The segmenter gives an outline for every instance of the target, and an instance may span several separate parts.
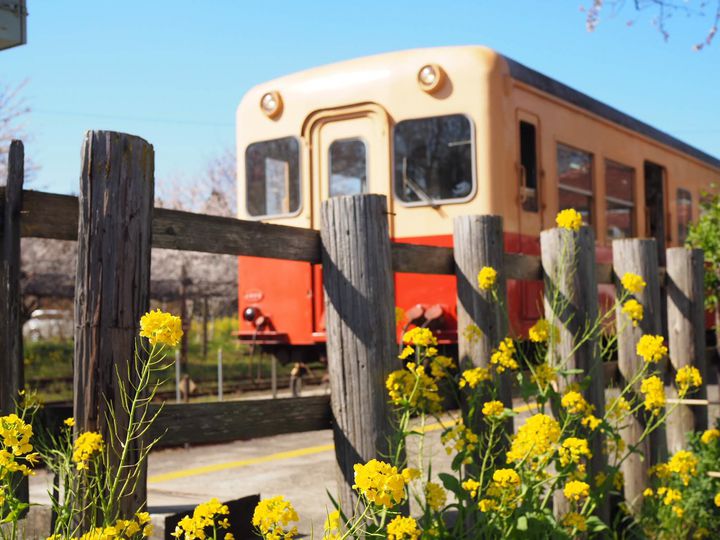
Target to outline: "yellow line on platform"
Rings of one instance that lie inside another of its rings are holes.
[[[275,453],[249,459],[207,465],[183,470],[153,475],[148,478],[148,483],[157,483],[233,469],[259,464],[326,452],[335,449],[333,444],[322,445]],[[429,432],[443,429],[456,422],[451,419],[448,424],[434,423],[426,425],[422,431]],[[514,412],[519,413],[525,412],[537,408],[537,404],[527,404],[513,408]]]

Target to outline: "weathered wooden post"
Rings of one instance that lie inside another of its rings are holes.
[[[74,410],[77,431],[99,431],[108,443],[107,406],[113,408],[121,438],[128,419],[121,405],[119,377],[124,378],[135,370],[127,370],[128,362],[133,362],[135,341],[138,337],[139,321],[149,306],[150,260],[154,182],[154,151],[151,145],[139,137],[107,131],[89,131],[83,144],[79,204],[78,254],[75,301]],[[126,517],[146,502],[146,470],[140,472],[138,484],[132,495],[118,502],[121,514]],[[142,441],[134,441],[130,454],[131,462],[137,459]]]
[[[24,177],[24,150],[22,141],[15,140],[11,142],[8,159],[8,174],[5,195],[0,252],[1,261],[0,268],[0,415],[5,415],[15,411],[15,402],[19,397],[18,392],[24,388],[24,366],[22,341],[20,277],[20,220],[22,205],[22,193]]]
[[[619,305],[616,315],[616,322],[618,346],[618,367],[625,384],[633,379],[642,368],[644,360],[637,355],[636,348],[640,337],[645,334],[658,335],[662,333],[660,288],[656,242],[654,239],[622,239],[613,241],[613,263],[615,275],[619,281],[625,273],[633,273],[642,277],[646,283],[643,290],[632,296],[643,305],[644,312],[643,319],[634,327]],[[621,468],[624,479],[625,499],[634,506],[640,501],[647,479],[647,471],[650,465],[659,462],[664,454],[664,432],[658,437],[658,430],[642,443],[640,454],[633,454],[624,461]],[[644,428],[642,413],[636,417],[627,419],[628,426],[622,432],[623,439],[628,446],[636,446]],[[618,296],[623,293],[622,287],[619,282],[616,284]],[[639,392],[640,381],[634,387],[634,392]]]
[[[508,330],[505,312],[494,299],[492,290],[479,290],[477,273],[485,266],[491,267],[497,271],[496,288],[497,299],[502,302],[506,300],[506,279],[504,265],[503,222],[501,216],[485,215],[481,216],[461,216],[454,219],[453,228],[454,254],[457,280],[458,350],[461,366],[468,363],[474,366],[488,367],[492,352],[507,335]],[[505,373],[499,379],[499,396],[507,408],[512,408],[511,382],[510,373]],[[464,331],[471,325],[476,325],[480,330],[482,335],[470,335]],[[508,428],[512,432],[512,422],[508,422]]]
[[[379,195],[357,195],[332,198],[323,202],[321,210],[321,227],[323,282],[325,299],[328,365],[332,391],[331,400],[335,449],[338,468],[338,485],[341,505],[350,512],[356,499],[351,487],[354,480],[353,465],[388,455],[388,439],[392,432],[385,381],[391,370],[400,368],[395,331],[393,275],[391,265],[386,199]]]
[[[555,367],[562,362],[562,369],[580,369],[583,373],[559,380],[559,391],[564,391],[567,385],[590,375],[592,382],[583,392],[585,398],[594,408],[594,415],[600,418],[604,415],[604,374],[599,346],[599,328],[583,341],[583,336],[598,319],[598,294],[595,259],[595,244],[593,230],[584,225],[578,232],[557,228],[541,232],[541,259],[545,277],[544,306],[546,318],[558,335],[551,340],[550,361]],[[597,473],[606,471],[606,459],[603,452],[601,436],[597,433],[589,439],[592,456],[589,465],[588,477],[592,479]],[[562,492],[557,492],[554,498],[554,511],[560,516],[568,511],[569,505]],[[609,516],[609,507],[606,501],[597,508],[598,515],[607,523]]]
[[[667,257],[666,291],[668,310],[669,354],[673,376],[682,366],[693,365],[698,369],[703,379],[703,383],[699,390],[689,397],[703,399],[707,398],[706,383],[705,328],[704,287],[704,255],[702,250],[679,247],[667,249]],[[674,453],[687,446],[687,432],[708,429],[708,409],[704,406],[691,407],[681,404],[669,417],[667,423],[667,439],[669,452]]]
[[[21,257],[20,248],[20,223],[22,204],[22,194],[24,178],[24,148],[22,141],[12,140],[8,157],[8,173],[5,191],[4,209],[2,221],[2,231],[0,235],[0,417],[15,411],[15,401],[19,399],[19,391],[24,388],[24,361],[22,336],[20,274]],[[28,481],[25,477],[17,488],[16,496],[24,501],[28,501]]]

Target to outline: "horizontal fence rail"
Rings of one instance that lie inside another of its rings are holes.
[[[321,262],[320,232],[316,230],[180,211],[156,207],[153,212],[152,247],[188,251],[241,256],[254,256],[307,262],[317,264]],[[78,197],[24,190],[21,223],[21,236],[62,240],[77,240],[78,220]],[[453,248],[399,243],[395,242],[391,247],[392,268],[395,272],[427,274],[455,275]],[[507,279],[522,280],[543,280],[543,273],[539,256],[506,252],[504,262]],[[596,264],[596,277],[599,284],[613,284],[612,264]],[[4,187],[0,187],[0,201],[4,201]],[[0,226],[4,212],[3,206],[0,210]]]

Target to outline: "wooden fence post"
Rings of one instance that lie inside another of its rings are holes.
[[[135,341],[138,336],[139,320],[149,307],[150,261],[154,182],[154,151],[151,145],[139,137],[107,131],[89,131],[83,144],[79,204],[78,255],[75,295],[74,411],[77,431],[99,431],[108,442],[107,405],[113,408],[121,438],[128,419],[120,403],[118,375],[123,378],[128,376],[128,362],[133,362]],[[134,493],[118,503],[121,516],[126,517],[146,503],[146,462]],[[142,441],[134,441],[134,447],[130,449],[130,462],[137,459]]]
[[[707,399],[706,382],[707,373],[705,354],[704,264],[704,255],[702,250],[679,247],[667,249],[667,263],[666,290],[668,310],[669,356],[672,368],[673,379],[677,370],[686,365],[693,365],[699,370],[703,379],[703,383],[698,392],[689,397]],[[667,421],[667,439],[669,452],[673,453],[687,447],[686,434],[691,431],[708,429],[708,409],[704,406],[679,405]],[[676,397],[675,386],[671,384],[672,391]]]
[[[0,238],[0,416],[15,412],[15,401],[19,399],[19,391],[24,389],[24,365],[21,312],[20,270],[21,262],[20,224],[22,204],[22,194],[24,178],[24,147],[22,141],[12,140],[8,157],[8,173],[5,194],[4,208]],[[29,502],[28,478],[23,478],[15,495],[22,501]]]
[[[493,267],[497,272],[496,284],[497,298],[506,302],[506,279],[504,265],[503,221],[501,216],[483,215],[481,216],[462,216],[454,218],[453,227],[454,255],[456,268],[457,286],[458,351],[460,365],[469,364],[475,366],[487,367],[492,352],[507,335],[508,331],[507,319],[503,310],[493,299],[492,291],[483,291],[479,289],[477,276],[479,271],[485,266]],[[499,377],[499,396],[507,408],[512,408],[512,401],[510,372]],[[474,324],[481,330],[482,335],[469,338],[465,334],[465,329]],[[512,421],[507,426],[512,433]],[[479,426],[470,426],[475,430]]]
[[[24,366],[22,342],[20,276],[20,217],[22,206],[22,193],[24,177],[24,150],[22,141],[13,140],[11,144],[8,159],[8,173],[5,194],[0,255],[1,259],[0,274],[0,415],[5,415],[15,411],[15,402],[19,397],[18,392],[24,388]]]
[[[390,371],[400,368],[395,330],[393,275],[391,265],[386,199],[381,195],[336,196],[322,203],[321,227],[323,282],[325,299],[328,365],[332,391],[331,396],[335,450],[338,467],[338,488],[342,507],[350,513],[356,499],[351,487],[354,482],[353,464],[366,462],[373,458],[380,458],[388,453],[388,438],[392,432],[385,381]]]
[[[656,243],[655,239],[622,239],[613,241],[613,261],[614,271],[618,280],[626,273],[633,273],[642,277],[646,283],[645,288],[633,297],[643,305],[644,311],[643,319],[634,327],[619,306],[616,313],[616,322],[618,345],[618,367],[624,384],[632,380],[635,375],[642,367],[644,361],[637,355],[636,346],[641,336],[645,334],[658,335],[662,333],[662,313]],[[625,499],[636,509],[635,503],[640,501],[647,481],[647,471],[650,465],[658,463],[664,455],[664,432],[657,429],[642,445],[641,452],[628,457],[621,467],[624,479]],[[644,425],[641,414],[627,420],[628,426],[622,432],[623,439],[628,446],[635,445],[644,429]],[[616,285],[618,295],[623,294],[619,281]],[[634,390],[638,393],[640,385],[639,381]]]
[[[583,372],[566,380],[560,379],[559,390],[563,391],[566,386],[587,376],[591,377],[592,382],[584,392],[584,397],[594,408],[594,414],[600,418],[604,415],[604,391],[605,385],[599,346],[599,332],[592,335],[579,346],[583,334],[598,318],[598,293],[595,260],[595,243],[592,229],[584,225],[578,232],[557,228],[541,232],[541,259],[545,277],[544,294],[545,317],[553,328],[557,329],[557,338],[552,341],[554,350],[549,351],[551,363],[555,365],[563,361],[563,369],[579,369]],[[595,434],[589,440],[592,457],[589,464],[588,478],[594,479],[597,472],[606,472],[606,460],[599,434]],[[568,502],[560,491],[554,496],[554,509],[557,515],[562,515],[569,510]],[[597,513],[607,523],[609,518],[609,506],[606,501],[598,506]]]

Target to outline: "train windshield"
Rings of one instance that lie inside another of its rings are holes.
[[[395,193],[398,199],[407,203],[435,205],[439,202],[467,198],[472,194],[474,186],[473,149],[473,137],[470,119],[460,114],[401,121],[397,124],[394,131],[394,175]]]
[[[329,196],[361,194],[367,191],[367,169],[366,144],[360,139],[335,140],[329,147],[330,176],[329,181]]]
[[[250,144],[247,148],[245,158],[246,198],[246,209],[248,214],[255,217],[287,215],[297,212],[300,208],[299,146],[297,139],[290,137],[283,138]]]

